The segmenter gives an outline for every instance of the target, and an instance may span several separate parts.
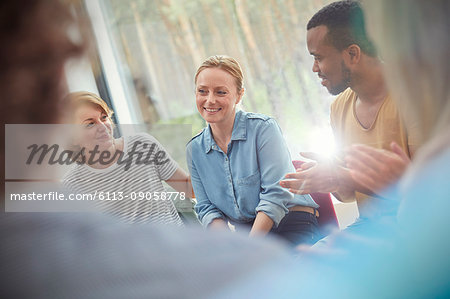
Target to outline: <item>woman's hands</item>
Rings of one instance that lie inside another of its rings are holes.
[[[227,230],[229,229],[227,224],[224,220],[220,218],[216,218],[209,224],[208,228],[215,230]]]
[[[274,223],[272,219],[263,212],[258,212],[257,214],[251,230],[249,236],[262,236],[267,234],[272,228]]]

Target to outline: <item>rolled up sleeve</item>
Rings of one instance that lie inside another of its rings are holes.
[[[278,226],[279,223],[283,218],[286,214],[288,210],[283,207],[278,205],[273,202],[265,200],[261,200],[257,207],[256,208],[256,212],[262,212],[266,214],[267,216],[271,218],[274,223],[275,226]]]
[[[256,208],[256,212],[263,212],[273,220],[276,227],[288,211],[287,205],[292,200],[294,195],[279,185],[280,180],[284,178],[285,174],[293,171],[290,154],[278,124],[273,119],[269,119],[261,125],[257,140],[258,148],[258,162],[260,166],[261,180],[260,202]]]

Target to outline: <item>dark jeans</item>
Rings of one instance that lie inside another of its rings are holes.
[[[320,238],[320,236],[317,217],[308,212],[296,211],[290,211],[281,221],[277,227],[272,228],[271,233],[272,233],[284,239],[290,243],[295,246],[302,244],[307,245],[312,245],[317,242]]]

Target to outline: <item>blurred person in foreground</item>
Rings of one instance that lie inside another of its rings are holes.
[[[64,175],[64,186],[73,192],[82,194],[100,192],[116,196],[121,200],[113,201],[98,201],[97,205],[100,211],[115,216],[127,223],[156,223],[183,226],[172,199],[164,199],[169,196],[161,182],[165,181],[179,192],[183,197],[192,197],[190,179],[186,172],[180,168],[163,146],[152,136],[146,133],[136,133],[114,138],[114,125],[111,117],[114,112],[105,101],[95,94],[84,91],[70,93],[65,99],[72,113],[71,122],[75,124],[75,133],[72,140],[74,152],[78,153],[75,165]],[[99,159],[106,155],[108,159]]]
[[[296,172],[286,175],[287,180],[282,181],[282,185],[293,192],[304,194],[315,192],[332,192],[340,201],[349,202],[356,200],[360,217],[348,229],[359,229],[366,219],[389,213],[394,215],[397,207],[393,201],[386,200],[382,191],[400,178],[409,163],[417,146],[416,130],[412,121],[406,122],[389,92],[382,71],[383,63],[378,56],[375,47],[367,35],[361,5],[356,1],[338,1],[330,4],[318,11],[307,23],[307,40],[308,50],[314,58],[313,71],[322,79],[322,83],[332,95],[338,95],[331,106],[330,121],[339,155],[332,159],[325,159],[306,153],[302,155],[317,161],[305,163]],[[362,144],[354,147],[363,150],[374,148],[383,149],[383,151],[377,151],[377,155],[369,158],[376,159],[381,166],[371,169],[366,173],[378,185],[367,185],[354,180],[344,162],[344,150],[354,144]]]
[[[245,236],[220,232],[210,233],[199,230],[177,229],[154,226],[132,226],[119,223],[105,216],[79,213],[6,213],[2,211],[0,215],[0,275],[1,281],[0,298],[195,298],[218,295],[235,285],[239,277],[250,275],[259,271],[270,271],[277,260],[288,258],[289,254],[282,246],[268,240],[249,239]],[[59,101],[66,92],[63,86],[63,70],[66,60],[81,53],[84,48],[67,37],[68,28],[76,25],[68,9],[60,1],[40,0],[0,1],[0,87],[2,91],[1,111],[6,124],[56,124],[62,114]],[[5,183],[1,183],[1,202],[4,202]],[[5,153],[3,145],[0,151],[4,170]]]
[[[399,195],[400,205],[397,217],[400,235],[393,255],[388,255],[395,266],[383,280],[404,297],[450,298],[450,285],[448,277],[450,270],[450,236],[449,232],[450,222],[450,180],[450,65],[447,60],[450,50],[450,0],[434,0],[430,1],[412,0],[380,1],[370,0],[365,5],[370,31],[380,49],[381,56],[385,62],[384,72],[390,89],[401,111],[412,116],[419,125],[419,137],[424,143],[399,183]],[[377,184],[368,178],[368,168],[377,169],[379,161],[365,158],[369,156],[375,157],[380,153],[377,149],[364,150],[354,148],[345,159],[354,180],[371,187]],[[411,282],[421,282],[417,285],[411,285]]]
[[[450,294],[450,286],[448,278],[450,271],[450,260],[448,256],[450,249],[449,227],[450,195],[450,129],[450,65],[447,60],[450,49],[450,2],[446,0],[423,1],[419,0],[371,0],[364,4],[368,20],[369,29],[380,51],[380,55],[385,62],[384,73],[391,93],[401,112],[410,115],[418,125],[419,139],[424,142],[399,182],[399,190],[396,198],[400,203],[397,218],[398,223],[392,228],[397,231],[379,254],[374,254],[367,270],[372,272],[365,277],[370,281],[371,290],[377,289],[375,284],[379,282],[377,291],[383,296],[413,298],[448,298]],[[352,176],[355,180],[370,187],[376,187],[373,182],[367,179],[368,168],[376,169],[379,165],[377,159],[367,159],[367,156],[376,157],[380,151],[376,149],[363,150],[356,147],[347,155],[346,160]],[[386,227],[383,233],[387,235],[390,227]]]

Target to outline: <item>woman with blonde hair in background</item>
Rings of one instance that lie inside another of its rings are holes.
[[[69,191],[80,194],[93,194],[101,192],[104,196],[114,200],[101,200],[97,202],[101,211],[116,216],[128,223],[157,223],[183,225],[174,205],[171,194],[166,191],[161,181],[165,181],[175,188],[183,198],[191,196],[191,186],[189,178],[185,171],[181,169],[164,148],[152,135],[141,133],[115,138],[113,133],[114,127],[111,117],[113,112],[100,97],[90,92],[82,91],[69,94],[67,100],[73,112],[72,121],[77,125],[76,136],[74,142],[80,155],[77,162],[64,177],[64,184]],[[108,159],[99,158],[106,155]]]

